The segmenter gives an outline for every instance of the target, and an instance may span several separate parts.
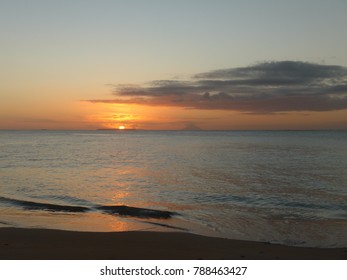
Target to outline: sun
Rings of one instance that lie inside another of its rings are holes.
[[[117,128],[120,130],[124,130],[125,128],[125,126],[121,125]]]

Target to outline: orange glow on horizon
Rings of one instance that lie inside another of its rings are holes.
[[[200,110],[185,108],[162,106],[149,106],[133,104],[109,104],[81,102],[60,102],[58,108],[54,107],[52,103],[43,104],[39,104],[43,109],[36,106],[34,111],[29,108],[18,108],[12,113],[8,110],[1,108],[0,113],[0,129],[47,129],[51,130],[78,129],[85,129],[89,130],[100,129],[111,129],[138,130],[175,130],[190,129],[195,127],[204,130],[243,130],[254,129],[258,130],[265,129],[275,130],[280,129],[346,129],[346,120],[347,110],[339,110],[324,112],[312,112],[308,111],[298,112],[288,112],[268,114],[247,114],[235,111],[219,110]]]

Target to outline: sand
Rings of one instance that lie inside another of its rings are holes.
[[[149,232],[145,231],[123,232],[78,232],[42,229],[0,228],[0,259],[13,260],[71,260],[76,259],[80,260],[115,259],[131,260],[136,259],[161,259],[165,260],[172,259],[182,260],[189,259],[273,259],[347,259],[347,248],[315,248],[295,247],[271,244],[261,242],[243,241],[201,236],[189,233],[175,232]]]

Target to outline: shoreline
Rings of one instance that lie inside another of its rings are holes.
[[[7,260],[114,260],[118,259],[123,260],[170,260],[215,259],[238,260],[248,259],[253,260],[274,260],[278,259],[291,260],[313,259],[318,260],[332,260],[347,259],[347,248],[322,248],[298,247],[251,241],[245,241],[203,236],[190,233],[174,232],[135,231],[121,232],[81,232],[46,229],[37,229],[4,227],[0,229],[0,260]]]

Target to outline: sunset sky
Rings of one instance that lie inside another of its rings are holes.
[[[267,0],[261,1],[239,0],[177,0],[173,1],[165,0],[68,0],[1,0],[0,5],[0,99],[0,129],[89,129],[106,128],[167,129],[347,129],[347,0],[342,0]]]

